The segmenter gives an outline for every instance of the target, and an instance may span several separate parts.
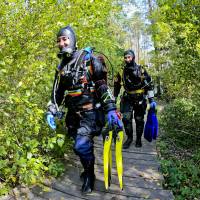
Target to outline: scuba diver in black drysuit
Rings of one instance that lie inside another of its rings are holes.
[[[125,90],[121,98],[120,107],[120,111],[122,114],[122,119],[127,137],[127,139],[123,145],[123,148],[126,149],[130,146],[133,140],[133,126],[132,128],[133,111],[134,109],[134,117],[136,124],[136,140],[135,147],[141,147],[142,145],[141,138],[143,133],[144,125],[144,116],[146,111],[147,103],[147,97],[151,107],[156,105],[154,98],[154,94],[152,81],[146,70],[141,66],[136,64],[134,51],[130,50],[124,51],[124,58],[125,64],[123,69],[123,73],[122,78],[118,72],[115,82],[114,80],[114,95],[116,100],[120,92],[121,86],[121,78],[123,83],[124,89]]]
[[[94,167],[95,159],[93,149],[93,136],[100,134],[105,121],[111,126],[116,125],[122,127],[122,123],[116,111],[116,107],[114,98],[106,83],[106,72],[105,67],[102,63],[100,58],[95,57],[92,53],[92,48],[88,47],[82,50],[77,50],[76,43],[76,37],[74,31],[70,26],[66,26],[59,31],[57,35],[57,43],[60,50],[58,56],[61,60],[61,61],[56,70],[51,100],[48,104],[47,121],[49,125],[52,129],[56,129],[55,118],[60,116],[59,106],[63,105],[68,108],[68,111],[65,119],[68,133],[74,140],[74,151],[80,158],[84,171],[81,175],[83,179],[82,192],[87,193],[92,192],[94,185],[95,176],[94,171]]]

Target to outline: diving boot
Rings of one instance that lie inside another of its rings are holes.
[[[133,140],[133,138],[132,137],[128,137],[124,144],[123,145],[123,149],[128,149],[130,146]]]
[[[135,147],[139,148],[142,147],[141,137],[137,137],[136,140]]]
[[[81,181],[84,182],[84,178],[86,177],[86,173],[87,172],[83,171],[80,176]],[[94,181],[96,178],[95,173],[94,175]]]
[[[84,180],[85,175],[86,177],[86,173],[87,172],[83,171],[80,176],[81,181],[83,182]]]
[[[81,163],[84,169],[83,173],[82,171],[80,175],[80,179],[83,183],[85,177],[87,174],[87,167],[89,162],[94,163],[93,159],[92,161],[88,161],[81,158],[80,159]]]
[[[81,191],[82,191],[83,194],[86,194],[91,193],[94,188],[94,184],[95,178],[94,174],[92,175],[88,175],[87,173],[84,177],[84,180]]]
[[[82,162],[84,167],[84,171],[81,175],[81,178],[83,178],[83,184],[81,190],[83,194],[91,193],[94,187],[95,178],[94,171],[94,162],[93,160],[91,161],[86,161]]]

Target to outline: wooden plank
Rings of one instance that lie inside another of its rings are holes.
[[[52,184],[52,187],[56,190],[62,191],[64,193],[68,193],[75,194],[75,196],[81,198],[91,200],[108,200],[112,199],[116,197],[121,200],[126,200],[128,199],[126,195],[122,193],[121,194],[117,194],[105,191],[101,191],[94,189],[92,193],[87,195],[83,195],[80,191],[80,189],[81,185],[71,185],[69,189],[69,187],[67,181],[66,183],[62,182],[56,182]],[[131,196],[133,200],[138,200],[138,198],[140,199],[140,197],[139,197],[133,195]]]
[[[149,167],[150,165],[153,168],[159,169],[160,167],[159,163],[154,160],[138,160],[131,158],[127,159],[129,158],[124,158],[124,155],[123,158],[123,164],[127,166],[133,166],[131,165],[139,166],[140,166],[140,165]],[[99,165],[103,165],[103,155],[99,153],[96,153],[95,151],[95,163]],[[115,152],[112,152],[112,156],[113,158],[112,157],[113,166],[116,167]],[[74,154],[72,154],[71,156],[70,154],[70,159],[72,159],[78,161],[79,161],[79,157]]]
[[[136,198],[155,199],[155,198],[160,199],[170,199],[170,192],[165,190],[159,189],[155,189],[136,187],[132,186],[130,187],[126,185],[123,190],[122,192],[119,187],[119,186],[113,183],[111,185],[109,189],[110,190],[105,190],[104,183],[102,179],[100,180],[98,176],[95,183],[95,188],[94,192],[97,193],[104,193],[108,195],[106,196],[110,196],[107,194],[115,194],[120,195],[120,200],[122,195],[128,198],[131,197]],[[72,180],[71,180],[67,177],[64,178],[54,183],[54,188],[60,187],[65,188],[66,188],[69,184],[71,189]],[[73,184],[75,184],[77,188],[77,186],[81,187],[82,183],[80,180],[76,182],[73,180],[74,181]],[[96,200],[96,195],[95,198]]]
[[[44,191],[42,187],[37,186],[32,189],[33,193],[39,195],[41,198],[51,200],[67,200],[65,199],[74,200],[83,200],[88,198],[86,198],[80,196],[75,195],[77,194],[67,193],[67,191],[63,191],[58,189],[54,189],[52,186],[50,189],[50,187]],[[68,187],[69,189],[69,186]]]
[[[15,197],[11,195],[7,195],[0,197],[0,200],[15,200]]]
[[[96,159],[95,168],[95,172],[96,178],[94,191],[88,195],[83,195],[80,189],[82,185],[82,181],[80,179],[80,175],[83,169],[78,157],[73,153],[69,155],[65,155],[66,161],[66,171],[63,176],[49,184],[48,182],[47,186],[49,187],[49,191],[44,191],[40,188],[35,187],[34,192],[43,199],[62,200],[62,199],[83,200],[81,199],[90,200],[142,200],[146,199],[153,200],[172,200],[174,199],[173,195],[171,191],[164,190],[162,187],[163,176],[159,171],[160,166],[157,160],[157,154],[155,146],[155,142],[149,143],[143,139],[143,148],[136,148],[134,145],[135,142],[131,145],[129,149],[123,150],[123,162],[124,166],[123,185],[124,186],[123,191],[120,190],[118,180],[116,169],[114,150],[114,144],[112,144],[113,154],[112,178],[110,187],[107,191],[104,186],[103,165],[102,157],[103,153],[103,149],[102,136],[95,138],[94,150]]]
[[[129,154],[129,158],[124,156],[126,155],[123,152],[122,157],[123,155],[123,161],[124,165],[146,165],[158,168],[160,166],[156,159],[152,160],[148,159],[150,160],[145,160],[143,159],[143,155],[138,156],[138,159],[134,158],[132,158],[132,154]],[[96,151],[95,149],[95,154],[96,162],[97,160],[99,164],[102,164],[103,162],[103,151],[101,152],[96,152]],[[116,159],[115,151],[112,151],[112,160],[115,165]]]
[[[0,197],[0,200],[28,200],[26,199],[31,200],[43,200],[45,199],[38,196],[38,195],[33,193],[31,189],[31,188],[20,186],[13,188],[10,192],[10,194],[2,197]]]
[[[122,152],[123,154],[123,158],[133,159],[138,160],[156,160],[157,162],[157,155],[155,154],[144,154],[146,153],[141,154],[140,152],[131,152],[123,150]],[[103,150],[103,146],[95,146],[94,151],[96,153],[102,154]],[[114,153],[114,148],[113,151]]]
[[[131,148],[124,150],[127,152],[131,151],[143,153],[144,152],[152,154],[157,154],[156,151],[156,142],[154,139],[152,142],[148,142],[142,135],[142,144],[143,144],[142,148],[136,148],[135,145],[136,133],[136,129],[135,129],[136,127],[134,119],[132,122],[133,128],[133,142],[130,147]],[[103,142],[102,135],[98,136],[94,138],[95,144],[95,146],[102,146]],[[125,141],[127,137],[125,133],[124,136],[124,141]]]
[[[137,148],[134,146],[134,142],[130,147],[129,149],[123,149],[123,152],[137,153],[140,154],[153,155],[157,155],[157,154],[156,150],[152,150],[152,148],[148,148],[140,147],[142,148]],[[94,147],[97,148],[103,148],[103,144],[94,143]],[[114,146],[112,146],[112,150],[114,150]]]
[[[156,141],[156,140],[151,141],[153,142],[148,142],[144,137],[140,138],[142,139],[142,143],[144,148],[154,148],[155,149],[156,145],[155,147]],[[103,138],[101,135],[99,136],[94,137],[94,139],[95,143],[99,144],[103,144]],[[136,137],[137,136],[133,137],[133,144],[132,142],[133,146],[134,146],[136,138]],[[127,137],[125,134],[123,141],[124,142],[127,138]]]
[[[131,186],[144,188],[158,189],[162,189],[162,186],[159,180],[154,180],[148,179],[141,177],[132,178],[134,177],[128,177],[124,176],[123,178],[123,182],[124,186],[128,186],[131,187]],[[80,181],[80,175],[82,171],[82,168],[80,168],[68,167],[67,171],[65,173],[59,180],[61,181],[67,179],[68,179],[77,183]],[[104,175],[101,173],[95,170],[95,173],[97,180],[104,182]],[[112,175],[112,183],[118,185],[118,179],[117,175]]]
[[[65,175],[60,178],[56,181],[51,184],[50,192],[49,190],[45,192],[38,188],[35,190],[37,188],[34,188],[36,194],[45,199],[50,199],[54,200],[61,199],[73,199],[71,200],[86,199],[99,200],[106,199],[104,200],[111,199],[118,199],[123,200],[130,199],[134,200],[143,199],[159,199],[164,200],[173,199],[172,194],[168,191],[156,188],[148,188],[148,189],[140,186],[138,187],[134,187],[133,185],[127,186],[129,185],[124,185],[124,189],[122,192],[119,188],[118,184],[113,183],[114,181],[112,178],[112,184],[108,191],[106,191],[104,186],[103,177],[101,176],[97,176],[96,184],[95,185],[95,189],[92,193],[92,194],[86,196],[81,194],[80,190],[82,183],[79,178],[80,171],[81,170],[76,168],[72,167],[66,171]]]
[[[89,200],[102,200],[102,198],[105,200],[126,200],[130,199],[125,196],[127,195],[123,195],[119,194],[117,195],[106,191],[104,192],[95,190],[90,194],[85,195],[81,193],[80,189],[81,187],[81,182],[77,185],[78,184],[73,184],[70,182],[62,182],[58,181],[60,182],[53,182],[49,188],[48,187],[48,191],[42,191],[44,190],[40,187],[37,187],[39,186],[33,188],[33,192],[40,195],[43,199],[60,200],[70,199],[71,200],[84,200],[82,199]],[[145,199],[141,198],[134,197],[132,195],[131,199],[134,200],[143,200]]]
[[[142,177],[144,178],[157,180],[157,179],[162,181],[164,179],[162,175],[159,173],[158,169],[154,167],[154,168],[150,166],[140,166],[142,165],[137,166],[133,165],[127,166],[125,164],[124,169],[124,176],[131,177]],[[95,170],[101,173],[103,173],[103,166],[104,165],[96,163],[98,164],[95,164]],[[68,160],[68,163],[72,162],[71,163],[71,165],[74,166],[81,167],[79,160]],[[113,167],[112,170],[112,174],[115,175],[117,174],[116,170],[117,169]]]

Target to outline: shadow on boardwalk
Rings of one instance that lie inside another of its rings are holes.
[[[124,186],[123,191],[120,190],[118,180],[116,169],[115,160],[114,149],[113,152],[113,159],[112,178],[112,182],[109,190],[105,190],[104,183],[103,173],[102,150],[103,146],[101,137],[97,137],[95,140],[95,154],[96,158],[95,171],[96,176],[95,189],[91,194],[87,195],[82,195],[80,191],[82,183],[80,179],[82,168],[80,163],[78,157],[73,154],[69,156],[66,155],[67,164],[65,174],[60,178],[50,183],[46,183],[46,187],[45,190],[39,187],[35,187],[28,191],[24,191],[24,195],[19,195],[14,198],[3,198],[7,200],[10,199],[26,199],[41,200],[39,199],[63,200],[67,199],[72,200],[79,200],[83,199],[92,200],[140,200],[144,199],[159,200],[170,200],[174,199],[171,191],[163,190],[162,185],[163,177],[159,170],[160,168],[159,164],[157,160],[157,153],[155,147],[155,142],[149,143],[143,139],[143,148],[135,148],[133,143],[130,148],[126,150],[123,150],[123,155],[124,173],[123,180]]]

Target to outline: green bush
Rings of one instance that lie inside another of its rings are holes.
[[[160,115],[160,123],[161,131],[157,144],[160,154],[161,167],[165,180],[164,187],[172,190],[175,196],[175,199],[180,200],[184,199],[187,200],[196,200],[200,198],[200,185],[199,181],[200,173],[200,139],[199,141],[200,134],[199,121],[200,111],[199,102],[195,102],[195,103],[191,100],[185,99],[177,99],[172,102],[168,105],[166,105]]]
[[[175,152],[170,151],[175,148],[171,146],[170,143],[165,140],[161,137],[158,142],[157,144],[161,151],[161,154],[162,158],[160,162],[161,162],[161,170],[165,178],[164,188],[166,188],[172,190],[176,200],[192,200],[196,199],[196,200],[200,198],[200,185],[199,181],[200,173],[200,164],[199,159],[200,155],[199,150],[194,151],[191,157],[187,157],[187,159],[182,159],[181,157],[183,153],[184,152],[179,152],[178,156],[177,154],[178,152],[177,148]]]
[[[166,106],[161,116],[161,126],[164,130],[165,132],[165,136],[175,141],[176,144],[182,147],[185,147],[194,149],[200,145],[200,122],[199,124],[200,118],[200,107],[196,104],[199,102],[195,102],[195,104],[192,100],[186,99],[176,99],[170,104]]]
[[[20,184],[34,184],[39,182],[47,175],[52,174],[56,176],[62,173],[63,169],[62,161],[64,153],[70,148],[71,143],[66,136],[66,130],[61,133],[60,130],[54,131],[50,130],[45,121],[44,114],[46,111],[46,105],[50,98],[56,64],[60,63],[56,55],[58,50],[56,47],[56,34],[59,29],[69,24],[73,27],[77,35],[79,48],[90,46],[95,46],[99,52],[102,50],[108,57],[112,57],[118,64],[120,62],[116,52],[120,52],[121,48],[116,39],[120,32],[119,26],[114,23],[110,24],[110,13],[112,13],[112,17],[120,12],[120,8],[110,0],[100,1],[76,1],[72,0],[54,1],[50,0],[38,1],[23,1],[9,0],[0,2],[1,31],[0,46],[0,119],[0,195],[6,193],[10,187],[14,187]],[[96,10],[99,6],[102,10]]]

